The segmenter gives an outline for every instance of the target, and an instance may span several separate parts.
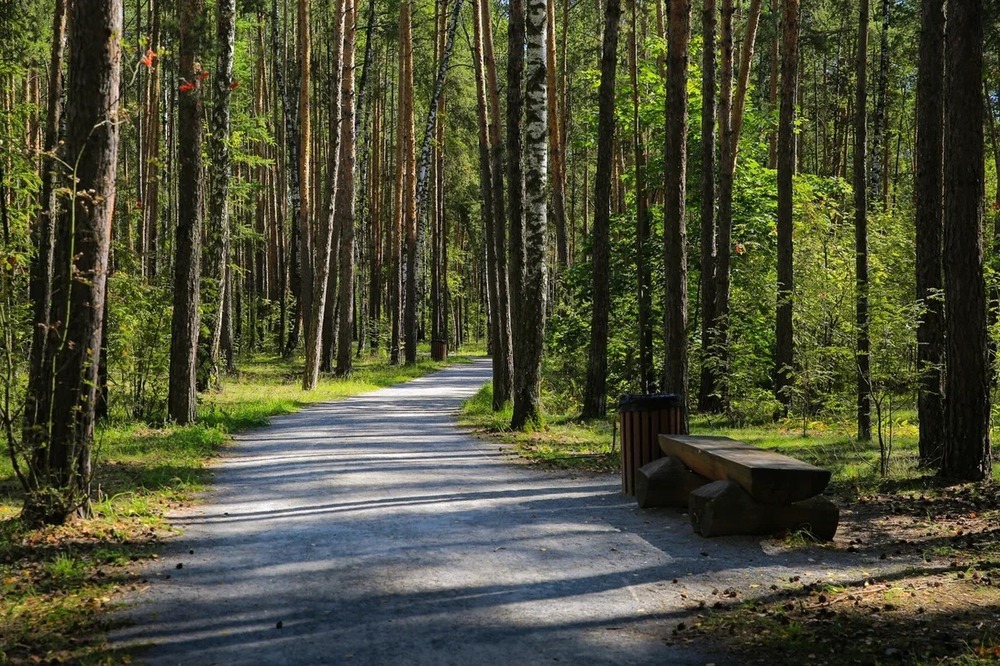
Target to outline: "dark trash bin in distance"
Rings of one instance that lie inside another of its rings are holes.
[[[447,341],[443,340],[433,340],[431,346],[432,360],[437,361],[445,361],[448,355],[447,346],[448,348]]]
[[[622,491],[625,495],[634,496],[637,471],[646,464],[662,457],[658,442],[659,433],[674,434],[684,434],[683,401],[675,394],[629,394],[621,397],[618,405],[621,442]]]

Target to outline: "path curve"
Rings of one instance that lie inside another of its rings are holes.
[[[270,426],[237,436],[233,449],[215,466],[216,482],[206,504],[170,518],[183,532],[146,574],[152,582],[128,613],[134,625],[112,635],[119,646],[152,645],[138,654],[141,662],[156,664],[529,664],[563,662],[578,664],[701,664],[727,660],[672,643],[671,630],[726,586],[749,590],[819,566],[804,554],[767,555],[751,537],[708,541],[694,535],[685,517],[674,511],[641,512],[621,494],[617,476],[552,474],[513,464],[493,444],[475,439],[453,425],[456,408],[490,378],[489,360],[478,360],[394,387],[275,418]]]

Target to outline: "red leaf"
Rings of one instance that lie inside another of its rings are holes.
[[[202,71],[198,74],[200,80],[204,80],[210,76],[210,72],[206,71]]]
[[[191,82],[182,82],[178,88],[179,92],[184,93],[190,92],[196,88],[196,84]]]
[[[239,87],[241,82],[237,81],[233,81],[233,82],[229,84],[228,88],[229,90],[233,90]]]
[[[140,61],[141,64],[148,68],[151,68],[157,56],[154,50],[150,48],[147,51],[144,57]]]

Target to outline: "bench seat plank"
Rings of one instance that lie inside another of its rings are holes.
[[[829,471],[784,455],[754,447],[739,441],[724,437],[715,437],[660,434],[658,438],[663,453],[677,458],[693,471],[711,480],[731,480],[737,482],[754,499],[765,504],[785,504],[804,500],[820,494],[828,485],[831,475]]]

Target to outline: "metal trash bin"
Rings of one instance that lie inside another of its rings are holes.
[[[432,341],[431,346],[431,350],[432,360],[441,362],[447,360],[448,352],[447,350],[448,346],[446,340],[437,339]]]
[[[638,470],[648,463],[662,457],[658,442],[659,433],[676,434],[684,434],[684,407],[682,399],[677,394],[629,394],[621,397],[618,404],[621,450],[622,493],[633,497],[635,493],[635,482]]]

